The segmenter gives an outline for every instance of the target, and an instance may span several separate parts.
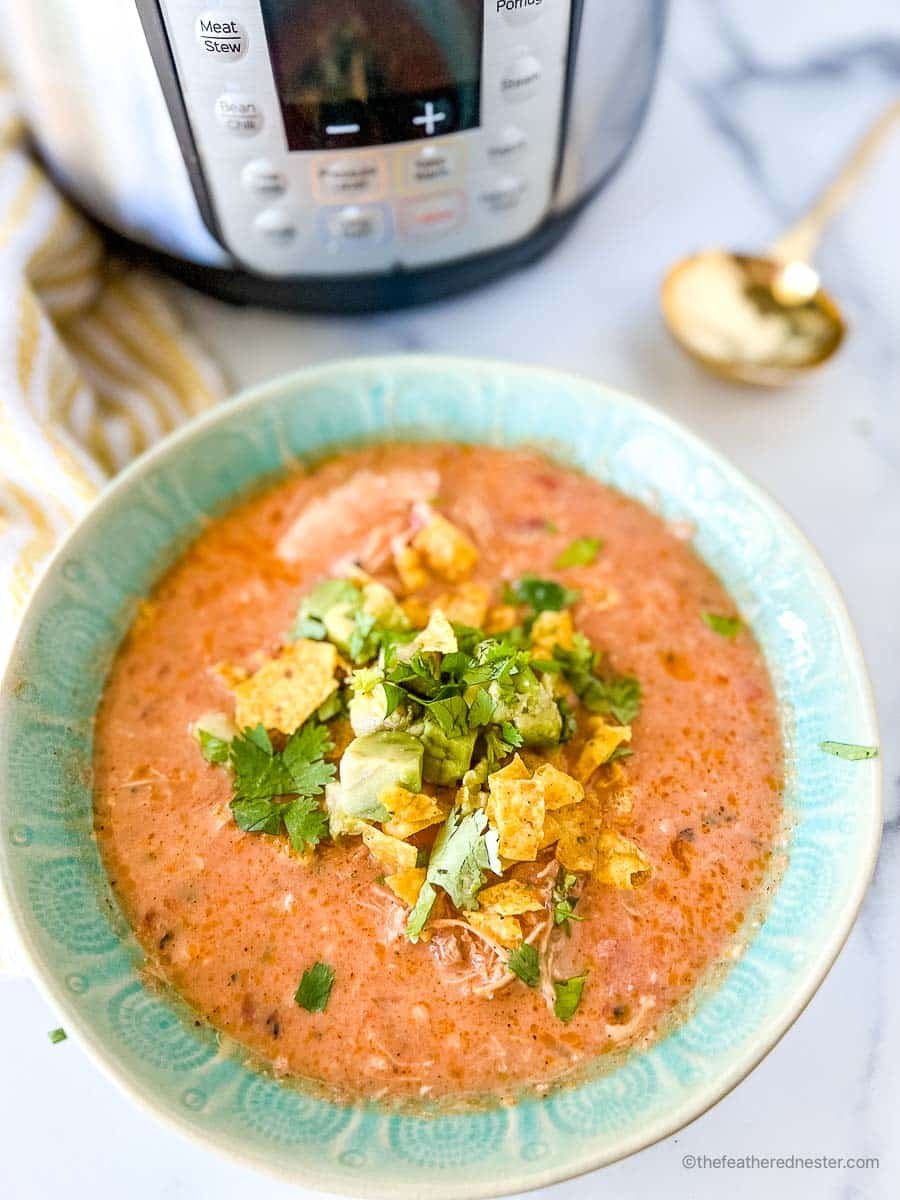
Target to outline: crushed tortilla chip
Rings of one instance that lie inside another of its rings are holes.
[[[269,729],[291,734],[304,723],[339,686],[335,677],[338,661],[337,649],[330,642],[299,639],[284,648],[280,654],[264,663],[254,674],[230,685],[236,699],[235,720],[240,728],[253,728],[260,724]]]
[[[584,788],[581,783],[549,762],[545,762],[534,774],[534,778],[539,784],[543,793],[546,811],[554,811],[581,802],[584,797]]]
[[[637,845],[633,841],[610,829],[605,829],[600,832],[597,844],[597,860],[594,869],[594,878],[599,882],[609,884],[615,887],[632,889],[648,881],[652,873],[651,864]]]
[[[384,834],[372,825],[364,824],[361,830],[362,839],[372,855],[393,874],[400,873],[416,866],[417,852],[416,847],[397,838]]]
[[[470,582],[460,585],[450,592],[444,593],[438,598],[433,607],[440,609],[452,623],[478,628],[483,626],[487,612],[490,594],[488,588],[481,584]]]
[[[517,753],[513,758],[505,767],[492,773],[489,777],[489,788],[491,785],[491,781],[518,780],[529,780],[531,777],[531,773],[523,760]]]
[[[548,659],[552,658],[554,647],[558,645],[566,649],[571,649],[573,642],[574,627],[571,612],[567,610],[541,612],[534,621],[531,632],[531,657]]]
[[[426,627],[420,631],[412,641],[399,648],[398,657],[408,659],[418,652],[438,652],[442,654],[455,653],[458,648],[456,636],[449,621],[440,609],[434,609],[431,613]]]
[[[537,888],[518,880],[511,879],[500,882],[478,892],[479,911],[495,913],[502,917],[515,916],[530,912],[540,911],[544,907]]]
[[[518,612],[515,606],[509,605],[499,605],[491,608],[487,614],[485,628],[487,633],[494,634],[506,632],[513,628],[518,623]]]
[[[420,596],[407,596],[401,603],[401,607],[412,627],[416,629],[424,628],[428,621],[430,613],[430,607],[427,601]]]
[[[558,841],[561,833],[561,826],[554,812],[546,812],[544,821],[543,832],[540,848],[542,850],[552,845]]]
[[[594,868],[596,856],[595,835],[595,820],[586,805],[573,805],[554,814],[559,828],[559,835],[554,856],[567,870],[577,872],[589,872]]]
[[[619,745],[631,740],[631,726],[620,726],[608,725],[599,718],[592,718],[588,724],[592,734],[582,748],[576,768],[577,775],[583,781],[587,781],[597,768],[607,762],[614,751]]]
[[[467,923],[475,930],[506,949],[512,949],[522,943],[523,939],[522,931],[518,921],[512,916],[505,917],[492,912],[483,912],[479,911],[465,913]]]
[[[535,859],[541,844],[545,813],[543,794],[539,783],[529,778],[500,778],[508,768],[494,773],[488,779],[490,791],[486,807],[488,818],[499,835],[499,853],[502,859],[517,861],[531,861]]]
[[[390,819],[382,823],[382,830],[390,836],[400,839],[404,839],[422,830],[445,820],[447,814],[434,798],[424,793],[413,793],[401,787],[390,787],[379,795],[379,802],[389,811]]]
[[[466,535],[443,516],[433,512],[425,525],[413,539],[412,548],[419,553],[433,572],[449,582],[458,582],[470,574],[478,559],[478,550]]]
[[[426,868],[420,868],[415,866],[385,877],[385,885],[402,901],[410,907],[415,905],[427,874]]]
[[[420,555],[412,546],[407,545],[396,548],[394,552],[394,564],[404,591],[411,593],[426,587],[429,581],[429,575]]]

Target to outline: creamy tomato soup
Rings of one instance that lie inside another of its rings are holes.
[[[610,1051],[648,1042],[724,956],[765,891],[781,817],[782,759],[775,701],[761,653],[719,582],[692,551],[688,536],[617,493],[534,452],[397,444],[338,455],[307,474],[294,475],[210,525],[147,600],[115,661],[96,721],[95,828],[112,885],[147,955],[148,970],[178,990],[201,1016],[269,1063],[276,1073],[321,1082],[342,1095],[392,1098],[502,1096],[563,1081]]]

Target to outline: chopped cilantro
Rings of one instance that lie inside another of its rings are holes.
[[[580,592],[568,588],[556,581],[542,579],[532,575],[525,575],[505,588],[504,597],[507,603],[529,607],[536,613],[547,611],[558,611],[579,600]]]
[[[633,756],[634,752],[632,748],[624,744],[619,744],[612,752],[606,762],[611,763],[617,760]]]
[[[456,807],[451,812],[434,842],[428,864],[426,878],[416,903],[408,918],[406,930],[410,941],[416,941],[427,920],[436,898],[435,888],[439,887],[445,891],[457,908],[472,909],[477,907],[477,893],[483,884],[486,870],[490,869],[499,875],[501,871],[497,853],[496,834],[488,828],[487,815],[480,808],[464,816]]]
[[[871,759],[877,757],[879,751],[877,746],[871,746],[833,741],[822,741],[819,746],[823,751],[837,757],[850,761],[857,761]]]
[[[712,631],[721,636],[732,639],[741,631],[743,624],[740,618],[704,611],[701,615],[702,620]]]
[[[574,909],[578,898],[572,898],[572,892],[577,883],[577,876],[566,871],[561,866],[552,893],[553,915],[554,925],[563,927],[568,934],[571,930],[570,922],[585,919],[575,914]]]
[[[569,742],[577,730],[577,721],[571,708],[565,698],[558,698],[556,702],[561,718],[561,731],[560,738],[561,742]]]
[[[458,694],[430,701],[421,700],[420,702],[445,735],[450,738],[464,736],[469,730],[469,708],[465,699]]]
[[[540,983],[540,968],[538,952],[532,944],[524,943],[510,953],[507,962],[508,969],[529,987],[534,988]]]
[[[560,554],[554,564],[557,569],[563,569],[576,566],[587,566],[594,563],[604,544],[601,538],[585,536],[574,539]]]
[[[235,821],[244,832],[278,835],[282,829],[284,806],[267,797],[252,797],[232,800],[231,809]]]
[[[197,736],[202,754],[206,761],[212,764],[221,765],[227,763],[229,758],[231,745],[229,741],[220,738],[201,728],[197,730]]]
[[[313,966],[305,970],[295,994],[295,1000],[298,1005],[309,1012],[324,1012],[328,1004],[333,986],[335,975],[333,968],[323,962],[316,962]]]
[[[554,1008],[555,1015],[563,1022],[569,1022],[575,1014],[580,1004],[587,976],[585,973],[568,979],[554,981],[553,985],[555,997]]]
[[[468,707],[468,725],[469,729],[479,728],[489,724],[494,714],[495,703],[488,690],[479,690]]]
[[[348,611],[360,606],[362,601],[360,590],[351,581],[340,579],[328,579],[317,585],[310,594],[303,599],[290,635],[292,639],[307,638],[315,640],[323,640],[327,634],[325,619],[328,613],[339,606],[344,606]]]
[[[58,1027],[48,1032],[48,1037],[51,1043],[55,1045],[67,1040],[67,1034],[64,1028]]]
[[[566,649],[557,645],[553,652],[554,659],[560,663],[564,675],[574,691],[589,710],[596,713],[609,713],[622,724],[628,724],[637,716],[641,706],[641,691],[639,681],[631,676],[621,676],[605,679],[596,674],[598,656],[584,635],[574,634],[572,649]]]

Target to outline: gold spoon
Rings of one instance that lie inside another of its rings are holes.
[[[841,345],[847,329],[841,311],[821,285],[819,275],[809,263],[828,222],[845,202],[900,113],[900,100],[890,104],[859,142],[845,165],[805,216],[788,229],[770,248],[765,258],[711,249],[678,261],[666,274],[660,293],[663,315],[670,332],[685,351],[704,367],[729,380],[755,385],[776,386],[791,382],[827,361]]]

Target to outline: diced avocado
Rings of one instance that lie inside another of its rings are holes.
[[[426,717],[423,728],[422,741],[424,748],[423,774],[426,781],[440,785],[450,785],[461,779],[469,767],[477,735],[477,730],[461,735],[447,735],[433,719]]]
[[[346,748],[340,762],[340,782],[343,795],[342,808],[347,815],[374,820],[385,820],[388,816],[387,810],[380,804],[379,797],[387,788],[399,786],[416,793],[421,789],[422,777],[423,745],[418,739],[404,732],[392,731],[379,731],[354,739]]]
[[[559,743],[562,733],[562,719],[552,691],[536,679],[532,679],[523,689],[510,698],[500,699],[495,710],[494,719],[499,722],[508,721],[514,724],[521,735],[526,746],[538,747]]]
[[[409,628],[409,620],[390,589],[385,586],[374,581],[369,581],[362,587],[362,606],[364,611],[374,617],[378,625],[392,629],[404,630]]]
[[[362,592],[352,582],[342,579],[329,579],[318,584],[309,595],[304,598],[299,608],[293,632],[293,637],[328,638],[345,651],[354,626],[354,614],[362,606]]]
[[[385,724],[388,702],[384,686],[379,682],[370,690],[358,693],[351,700],[348,707],[349,717],[354,733],[359,736],[368,735],[380,729]]]

